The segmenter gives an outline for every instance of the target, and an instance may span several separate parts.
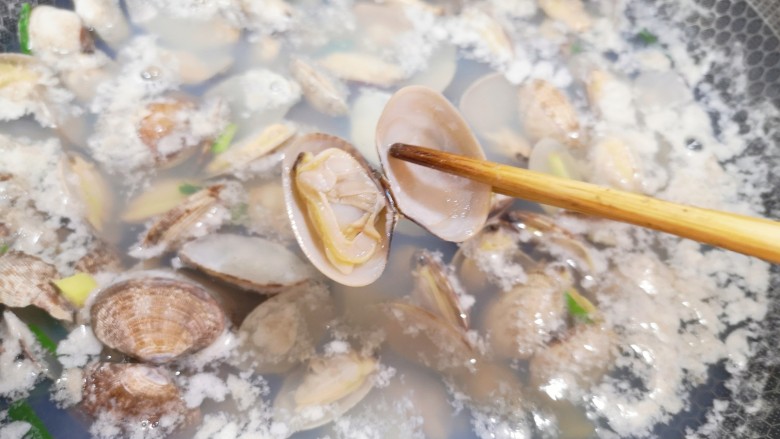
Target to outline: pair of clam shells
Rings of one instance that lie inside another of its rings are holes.
[[[284,158],[283,183],[288,214],[299,245],[314,266],[331,279],[348,286],[362,286],[372,283],[382,274],[387,261],[391,238],[399,212],[444,240],[457,242],[465,240],[477,233],[485,222],[490,209],[491,191],[489,186],[408,163],[389,157],[389,148],[396,143],[419,145],[483,159],[484,153],[468,126],[452,105],[439,93],[421,86],[409,86],[396,92],[386,105],[377,125],[376,141],[384,176],[377,174],[348,142],[338,137],[317,133],[301,136]]]

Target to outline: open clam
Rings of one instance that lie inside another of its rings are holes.
[[[286,423],[291,431],[309,430],[326,424],[350,410],[366,396],[373,387],[372,376],[379,366],[376,359],[353,352],[349,352],[330,356],[316,357],[309,361],[307,368],[303,373],[289,376],[285,381],[274,403],[275,419]]]
[[[325,286],[313,283],[286,291],[264,302],[253,310],[242,323],[238,333],[244,349],[239,360],[258,373],[276,373],[283,372],[314,355],[316,345],[324,333],[327,323],[335,316],[330,294]]]
[[[163,363],[171,361],[185,354],[199,350],[211,344],[224,330],[226,319],[221,308],[205,289],[196,284],[174,278],[150,276],[139,276],[115,283],[100,291],[92,306],[90,313],[93,329],[97,338],[106,345],[141,360],[154,363]]]
[[[81,407],[85,412],[94,417],[107,415],[123,421],[136,424],[147,423],[155,426],[165,417],[169,418],[164,424],[169,428],[181,424],[188,412],[179,389],[174,382],[170,373],[164,368],[140,364],[124,363],[94,363],[85,368]]]
[[[42,309],[49,313],[52,317],[69,322],[73,320],[73,311],[66,299],[62,297],[50,283],[50,282],[59,278],[56,268],[52,265],[45,262],[36,257],[12,250],[0,256],[0,303],[10,307],[24,307],[32,305]]]
[[[395,142],[429,147],[481,159],[485,158],[484,152],[466,123],[444,96],[430,89],[419,86],[408,86],[395,93],[385,107],[377,125],[376,144],[383,169],[390,182],[391,192],[401,213],[443,240],[461,242],[475,235],[483,226],[489,213],[491,201],[491,188],[487,185],[437,171],[389,157],[388,150]]]
[[[257,237],[249,237],[231,234],[212,234],[183,245],[178,254],[183,264],[195,268],[221,280],[247,290],[263,293],[274,293],[307,281],[312,273],[308,266],[293,253],[282,245]]]
[[[371,283],[381,275],[386,264],[395,216],[383,187],[365,161],[348,142],[340,138],[320,133],[312,133],[298,139],[284,159],[283,180],[287,210],[298,243],[308,258],[323,274],[340,283],[350,286],[363,286]]]
[[[415,279],[415,285],[411,296],[426,309],[438,315],[451,325],[467,330],[469,323],[468,313],[464,308],[458,293],[456,281],[451,276],[439,257],[425,250],[420,250],[413,255],[413,269],[412,274]]]

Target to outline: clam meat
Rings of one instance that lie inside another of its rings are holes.
[[[287,210],[300,247],[315,266],[327,276],[345,285],[356,286],[369,284],[380,276],[385,267],[394,217],[384,191],[363,159],[347,142],[340,138],[314,132],[299,139],[285,158],[283,176]]]
[[[143,361],[154,363],[165,363],[208,346],[223,332],[227,320],[220,306],[205,289],[194,283],[173,278],[140,274],[132,278],[112,284],[99,292],[90,311],[91,323],[96,337],[107,346]]]

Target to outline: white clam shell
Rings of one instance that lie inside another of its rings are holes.
[[[212,234],[186,244],[181,248],[178,254],[184,264],[198,269],[214,277],[247,290],[263,293],[275,293],[308,280],[312,273],[310,267],[284,246],[262,238],[242,236],[233,234]]]
[[[389,157],[388,151],[394,143],[403,143],[432,148],[485,160],[485,154],[468,126],[455,109],[441,94],[422,86],[408,86],[396,92],[385,107],[377,126],[376,143],[383,169],[390,183],[390,189],[401,213],[443,240],[461,242],[475,235],[483,226],[490,210],[491,190],[489,186]]]

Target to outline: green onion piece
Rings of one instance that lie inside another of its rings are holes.
[[[215,141],[213,144],[211,149],[212,153],[217,154],[224,152],[228,149],[237,131],[238,127],[235,123],[230,123]]]
[[[31,428],[24,437],[26,439],[53,439],[52,435],[49,433],[41,419],[37,416],[32,408],[26,400],[20,400],[12,403],[8,409],[8,417],[14,421],[22,421],[30,424]]]
[[[56,355],[57,344],[39,327],[33,324],[28,324],[28,327],[42,347],[53,354]]]
[[[574,41],[570,46],[570,53],[573,54],[577,54],[582,53],[584,49],[583,48],[582,43],[579,41]]]
[[[588,322],[594,321],[597,309],[588,299],[583,296],[575,289],[570,289],[565,292],[567,307],[570,313],[576,318]]]
[[[187,183],[183,183],[178,188],[180,193],[184,195],[190,195],[195,193],[201,190],[202,188],[203,187]]]
[[[571,179],[571,176],[567,169],[567,167],[562,158],[560,154],[556,153],[551,153],[548,158],[548,164],[550,168],[551,173],[556,176],[562,178]]]
[[[658,37],[657,36],[646,29],[643,29],[642,31],[637,34],[637,36],[644,44],[649,45],[654,44],[658,41]]]
[[[0,245],[0,255],[7,253],[10,248],[10,247],[7,243],[3,243],[1,244]]]
[[[32,9],[30,3],[22,3],[18,24],[18,36],[20,45],[20,49],[23,54],[31,54],[29,38],[29,22]]]

